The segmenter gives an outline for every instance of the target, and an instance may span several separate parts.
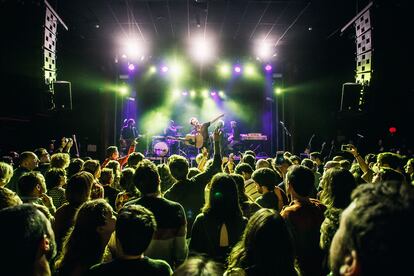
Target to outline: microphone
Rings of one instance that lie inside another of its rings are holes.
[[[280,124],[284,126],[284,122],[282,121],[280,121]]]
[[[363,139],[364,137],[364,136],[360,134],[356,134],[359,138]]]

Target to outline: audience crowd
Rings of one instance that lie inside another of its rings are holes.
[[[349,144],[345,152],[325,159],[318,151],[298,156],[283,151],[270,158],[258,158],[252,150],[245,151],[238,159],[235,155],[222,156],[220,129],[213,133],[214,146],[211,153],[203,148],[193,168],[185,156],[171,155],[161,164],[156,164],[141,153],[135,151],[136,144],[132,143],[126,155],[121,156],[116,146],[107,147],[105,160],[99,160],[71,155],[73,140],[64,138],[53,152],[40,148],[3,158],[0,164],[0,237],[3,248],[0,252],[0,275],[6,275],[233,275],[299,275],[303,276],[336,275],[404,275],[410,272],[411,250],[414,246],[414,181],[414,158],[391,152],[368,153],[364,155],[353,145]]]

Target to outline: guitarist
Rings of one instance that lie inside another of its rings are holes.
[[[212,120],[201,124],[195,116],[190,119],[190,123],[193,127],[193,131],[192,129],[191,134],[195,135],[197,138],[197,134],[201,134],[201,136],[203,140],[203,146],[201,147],[206,147],[204,148],[209,149],[209,138],[208,127],[215,122],[221,118],[225,116],[224,115],[223,113]]]
[[[120,145],[122,153],[126,154],[134,140],[139,137],[137,129],[135,125],[135,120],[131,118],[127,120],[126,124],[122,127],[121,132],[120,141]]]

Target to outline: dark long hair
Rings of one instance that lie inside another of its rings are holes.
[[[75,224],[73,228],[69,232],[64,241],[63,249],[56,263],[56,267],[59,269],[60,274],[65,275],[78,265],[82,266],[86,269],[95,264],[100,263],[103,255],[105,246],[102,241],[100,236],[97,232],[97,227],[105,225],[105,219],[108,214],[112,212],[112,208],[104,199],[99,199],[86,202],[82,205],[76,215]]]
[[[228,269],[240,268],[244,269],[247,275],[297,275],[294,266],[294,250],[291,235],[283,218],[275,210],[262,208],[250,218],[241,241],[235,245],[228,259]]]
[[[237,188],[236,183],[230,175],[224,173],[220,173],[215,175],[211,181],[209,196],[207,201],[201,211],[205,214],[212,215],[222,220],[232,219],[238,217],[242,217],[242,212],[239,203]]]

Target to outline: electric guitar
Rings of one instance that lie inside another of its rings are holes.
[[[199,149],[202,148],[204,141],[203,136],[199,133],[195,133],[197,134],[186,134],[185,137],[181,137],[167,136],[167,139],[175,140],[179,141],[183,141],[185,145],[193,146]]]

